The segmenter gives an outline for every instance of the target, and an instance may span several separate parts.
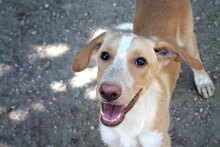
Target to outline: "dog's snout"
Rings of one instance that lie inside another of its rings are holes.
[[[119,97],[120,97],[122,91],[120,86],[114,84],[110,84],[104,83],[100,86],[99,91],[99,92],[102,97],[103,98],[107,100],[107,101],[111,101],[115,100]]]

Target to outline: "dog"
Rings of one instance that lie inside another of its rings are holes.
[[[196,39],[193,30],[193,23],[191,5],[189,0],[180,0],[176,1],[170,0],[136,0],[135,11],[133,25],[133,33],[129,34],[123,33],[105,32],[89,42],[84,48],[74,56],[72,68],[74,72],[79,72],[85,69],[88,65],[92,54],[96,56],[98,65],[97,82],[97,96],[100,101],[100,129],[102,140],[109,146],[114,147],[118,146],[129,147],[135,146],[154,147],[168,147],[172,145],[168,134],[169,122],[169,104],[176,81],[178,79],[181,62],[185,62],[193,69],[195,84],[199,93],[204,97],[209,97],[213,95],[215,88],[213,83],[204,69],[198,52]]]

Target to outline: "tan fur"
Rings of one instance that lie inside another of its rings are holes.
[[[200,68],[200,63],[188,55],[184,53],[176,46],[170,43],[163,40],[153,40],[145,38],[139,36],[135,36],[132,41],[127,51],[126,55],[127,65],[122,66],[127,66],[134,80],[133,85],[129,87],[118,81],[120,83],[111,83],[114,84],[120,84],[122,87],[122,93],[120,97],[116,100],[111,103],[119,105],[124,104],[128,104],[141,89],[139,103],[145,99],[158,99],[156,106],[155,104],[156,112],[151,121],[146,121],[148,122],[146,125],[147,130],[158,131],[163,134],[163,146],[168,145],[169,147],[169,137],[167,133],[169,125],[169,103],[172,92],[175,86],[175,83],[178,77],[179,69],[180,65],[176,62],[185,62],[192,66],[196,68]],[[97,90],[100,86],[102,84],[101,80],[105,72],[113,63],[116,57],[118,51],[117,50],[119,47],[119,41],[122,37],[122,35],[109,32],[102,36],[103,40],[100,49],[96,51],[96,55],[98,63],[98,68],[97,79],[98,83]],[[86,58],[90,58],[92,50],[94,50],[96,45],[92,45],[89,49],[88,44],[86,50],[88,50],[86,55],[84,49],[76,55],[74,59],[80,55],[82,59],[84,55]],[[157,50],[165,49],[172,52],[172,56],[168,56],[168,57],[155,54],[154,49],[159,49]],[[145,58],[147,62],[147,65],[143,67],[139,67],[135,64],[135,60],[140,57]],[[127,75],[123,74],[119,74],[124,71],[119,70],[114,72],[112,76],[118,76],[117,79],[121,79]],[[102,52],[108,52],[110,56],[109,60],[105,61],[100,58]],[[86,63],[77,61],[73,66],[76,70],[75,65],[76,65],[81,67],[81,63],[83,67],[89,65],[83,65]],[[101,97],[98,92],[98,96],[101,101],[106,102]],[[92,41],[96,40],[101,37],[99,36]],[[135,104],[134,106],[141,104]],[[164,63],[166,59],[166,64]]]
[[[177,44],[190,55],[198,60],[190,59],[186,59],[184,51],[178,50],[181,58],[173,57],[175,61],[180,61],[185,57],[185,62],[194,68],[197,69],[198,73],[205,75],[209,78],[202,66],[197,47],[196,39],[193,30],[193,25],[191,5],[189,0],[180,0],[176,1],[170,0],[165,1],[161,0],[136,0],[136,5],[134,19],[134,33],[142,36],[149,37],[151,36],[164,37],[171,39],[176,44]],[[164,138],[163,142],[163,146],[170,146],[170,141],[169,137],[167,133],[169,124],[169,104],[170,98],[162,97],[160,103],[155,123],[155,130],[160,130],[166,134],[166,139]],[[170,92],[172,93],[174,87],[179,74],[179,69],[180,65],[177,63],[173,63],[171,62],[161,70],[161,74],[166,74],[169,78],[166,84],[170,86]],[[167,43],[158,42],[160,43],[156,43],[155,48],[160,48],[160,45],[164,46]],[[172,47],[168,45],[167,48],[178,49],[172,45]],[[190,58],[190,56],[186,56]]]
[[[119,125],[114,128],[110,128],[101,124],[100,125],[102,137],[109,146],[118,146],[129,142],[134,145],[139,146],[144,146],[145,137],[152,138],[146,134],[151,134],[154,140],[151,140],[151,143],[158,143],[156,138],[161,136],[154,132],[158,132],[162,134],[161,147],[167,147],[171,146],[170,139],[168,132],[170,118],[169,117],[169,104],[172,93],[179,75],[180,62],[184,62],[196,70],[196,72],[203,74],[208,77],[202,66],[197,47],[195,36],[193,32],[192,12],[191,11],[190,0],[180,0],[176,1],[170,0],[137,0],[136,5],[134,19],[134,33],[138,35],[134,35],[126,52],[126,56],[122,56],[126,61],[126,65],[115,65],[112,67],[117,56],[120,45],[120,41],[124,34],[109,33],[104,33],[94,39],[81,51],[74,57],[72,69],[77,72],[85,69],[93,52],[95,53],[98,63],[98,68],[97,79],[98,83],[97,88],[98,90],[103,81],[112,84],[117,84],[122,87],[122,94],[118,99],[111,102],[111,104],[122,105],[128,104],[141,89],[141,92],[137,101],[131,110],[126,115],[123,121]],[[135,63],[136,59],[141,57],[147,60],[147,65],[139,68]],[[110,56],[109,60],[103,61],[100,56],[104,52],[108,52]],[[98,96],[101,102],[107,102],[102,98],[98,92]],[[126,85],[130,79],[132,86]],[[98,50],[94,51],[96,47],[102,45]],[[140,122],[142,118],[145,119],[143,124]],[[127,74],[123,69],[128,69]],[[141,124],[135,126],[136,122]],[[159,52],[155,53],[154,48]],[[124,138],[120,138],[121,133]],[[109,74],[105,72],[109,70]],[[142,124],[144,128],[140,128]],[[103,80],[104,75],[106,79]],[[148,112],[141,112],[147,110]],[[122,64],[120,61],[118,64]]]
[[[101,45],[104,40],[104,37],[106,33],[103,33],[91,41],[90,42],[88,45],[74,56],[73,61],[72,70],[76,72],[82,71],[83,70],[87,67],[90,60],[90,58],[92,54],[93,49],[100,45]]]

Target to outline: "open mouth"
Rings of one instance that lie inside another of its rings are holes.
[[[115,126],[119,124],[123,121],[124,118],[126,113],[133,107],[138,98],[141,91],[141,88],[139,91],[129,103],[124,105],[114,105],[107,103],[101,103],[102,110],[101,111],[101,115],[100,119],[103,124],[107,126]]]

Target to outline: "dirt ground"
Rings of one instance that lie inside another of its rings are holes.
[[[84,72],[78,74],[71,72],[72,56],[83,47],[97,30],[102,29],[112,29],[114,26],[123,22],[132,22],[135,1],[133,0],[60,0],[0,0],[0,147],[28,147],[32,146],[49,147],[55,147],[82,146],[95,147],[104,146],[100,138],[98,125],[99,105],[95,95],[95,80],[96,68],[94,60]],[[170,110],[171,118],[170,133],[173,147],[220,147],[220,141],[220,40],[220,0],[192,0],[192,4],[194,13],[195,29],[198,41],[198,45],[204,66],[210,74],[216,86],[216,91],[214,96],[208,99],[204,99],[196,93],[193,78],[192,72],[188,66],[182,63],[182,71],[173,95],[173,99]]]

